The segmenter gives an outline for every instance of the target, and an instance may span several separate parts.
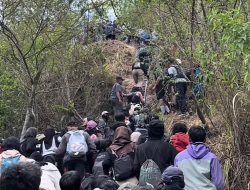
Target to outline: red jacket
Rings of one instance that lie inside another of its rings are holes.
[[[178,152],[180,152],[186,149],[187,145],[190,143],[189,136],[187,134],[183,133],[179,132],[181,133],[177,133],[171,137],[171,142],[172,144]]]

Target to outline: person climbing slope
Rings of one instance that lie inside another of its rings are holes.
[[[38,144],[39,144],[39,142],[36,138],[38,129],[34,127],[30,127],[30,129],[29,127],[22,138],[21,136],[21,145],[20,149],[22,154],[27,157],[30,157],[31,154],[36,151],[40,149],[35,146]]]

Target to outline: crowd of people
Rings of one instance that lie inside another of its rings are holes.
[[[172,128],[171,137],[166,136],[164,123],[155,116],[144,129],[147,133],[139,132],[141,128],[132,129],[125,123],[125,115],[121,114],[115,116],[116,120],[112,126],[108,121],[109,113],[105,111],[102,114],[102,118],[97,122],[87,117],[85,123],[74,119],[67,124],[67,132],[64,134],[56,134],[55,129],[49,128],[44,131],[44,137],[38,140],[36,128],[29,128],[21,141],[15,137],[9,137],[4,140],[1,145],[0,164],[0,190],[77,190],[102,189],[107,190],[114,189],[143,189],[176,190],[182,189],[191,190],[197,189],[198,190],[208,189],[215,190],[224,190],[223,172],[218,159],[205,144],[206,138],[206,132],[203,127],[197,126],[192,127],[188,130],[187,126],[183,123],[175,123]]]

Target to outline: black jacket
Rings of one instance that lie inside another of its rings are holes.
[[[162,173],[167,166],[174,165],[174,161],[176,154],[177,156],[177,152],[173,146],[169,143],[162,140],[155,140],[149,139],[148,141],[138,146],[137,150],[135,154],[134,165],[134,170],[136,174],[136,175],[139,179],[140,171],[140,169],[144,162],[148,159],[152,159],[158,166]]]

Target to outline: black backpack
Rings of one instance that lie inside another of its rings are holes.
[[[133,161],[131,157],[132,156],[127,155],[123,155],[119,156],[113,151],[111,152],[116,155],[117,158],[116,158],[114,162],[113,171],[114,179],[117,181],[122,181],[127,179],[133,176]]]

